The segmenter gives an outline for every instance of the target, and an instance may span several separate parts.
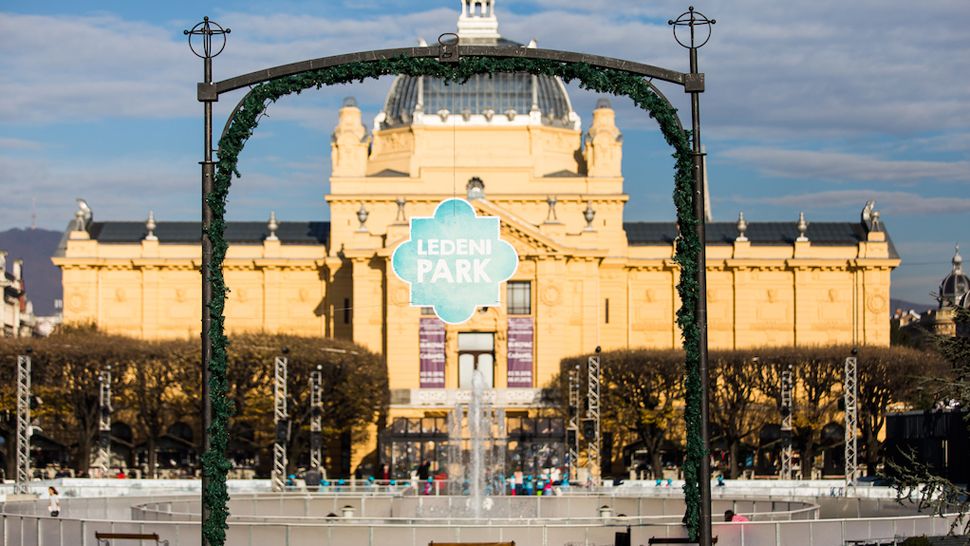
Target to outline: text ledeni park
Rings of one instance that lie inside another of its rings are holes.
[[[492,253],[492,240],[486,239],[417,239],[417,274],[419,283],[427,282],[434,283],[440,282],[453,283],[492,282],[485,271]],[[458,258],[451,260],[440,258],[422,258],[419,256],[469,256],[469,258]],[[426,279],[430,274],[430,280]]]

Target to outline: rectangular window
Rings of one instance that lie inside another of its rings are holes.
[[[350,312],[351,314],[350,299],[348,298],[344,298],[343,305],[343,320],[344,324],[350,324]]]
[[[494,333],[469,332],[469,333],[458,333],[458,372],[460,389],[472,389],[472,380],[475,370],[481,370],[486,388],[494,388]]]
[[[509,315],[531,315],[531,281],[509,281],[507,284],[507,302]]]
[[[607,324],[609,324],[610,320],[610,308],[609,304],[610,302],[609,298],[606,298],[604,308],[605,306],[605,316],[604,316],[606,325]]]

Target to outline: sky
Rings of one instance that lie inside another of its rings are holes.
[[[701,106],[714,220],[733,221],[742,210],[748,221],[795,221],[803,210],[808,221],[857,221],[865,202],[872,198],[904,262],[892,277],[892,296],[926,304],[949,269],[955,243],[962,241],[970,255],[970,45],[967,35],[970,2],[959,0],[913,2],[900,0],[814,1],[737,0],[694,4],[696,9],[717,20],[711,39],[698,55],[707,86]],[[271,66],[347,52],[412,45],[455,30],[460,0],[413,0],[88,2],[7,0],[0,11],[0,230],[31,225],[61,231],[72,217],[77,196],[88,200],[97,220],[141,220],[153,209],[157,221],[199,218],[199,165],[202,141],[202,106],[194,99],[203,64],[189,51],[183,31],[207,16],[232,29],[225,51],[213,61],[216,80]],[[369,123],[381,108],[391,80],[387,79],[306,92],[273,104],[240,158],[241,178],[233,183],[228,218],[260,221],[274,209],[281,221],[328,219],[329,138],[343,97],[356,96]],[[687,9],[683,2],[617,2],[613,0],[499,0],[496,7],[503,36],[524,43],[536,38],[539,47],[596,53],[687,71],[688,53],[676,44],[666,21]],[[623,135],[625,188],[630,197],[625,220],[671,221],[672,160],[655,123],[624,98],[612,99]],[[570,85],[571,100],[586,126],[598,96]],[[214,109],[217,133],[242,93],[224,96]],[[689,104],[683,91],[660,85],[688,124]]]

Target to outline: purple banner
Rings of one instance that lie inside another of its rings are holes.
[[[445,388],[445,323],[437,318],[421,318],[419,328],[420,388]]]
[[[509,317],[508,322],[508,369],[507,384],[509,388],[531,388],[533,384],[533,360],[534,334],[533,319],[529,317]]]

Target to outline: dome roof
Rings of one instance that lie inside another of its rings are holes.
[[[457,125],[544,125],[580,129],[580,119],[573,110],[563,82],[556,77],[518,72],[475,75],[464,82],[447,82],[436,77],[400,75],[396,78],[387,96],[383,110],[375,119],[375,130],[418,124]],[[470,45],[485,45],[514,48],[535,47],[534,41],[527,46],[502,38],[498,31],[498,21],[495,9],[495,0],[460,0],[461,10],[458,21],[458,43]]]
[[[955,253],[952,259],[952,270],[941,282],[938,294],[938,300],[941,306],[950,305],[954,306],[958,305],[965,305],[967,302],[966,294],[970,293],[970,278],[962,272],[962,258],[959,252],[959,245],[957,245]]]
[[[475,75],[465,82],[447,82],[441,79],[427,76],[420,77],[401,75],[396,78],[387,96],[382,116],[378,118],[378,128],[383,129],[407,125],[415,122],[416,117],[426,115],[438,117],[457,114],[466,124],[473,121],[488,123],[503,117],[510,121],[519,116],[534,118],[542,124],[560,127],[574,127],[578,118],[573,111],[564,84],[557,78],[544,75],[534,76],[528,73],[497,73]]]

